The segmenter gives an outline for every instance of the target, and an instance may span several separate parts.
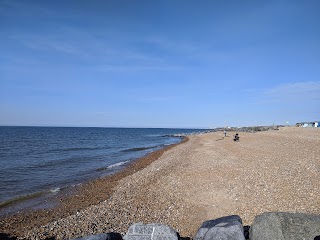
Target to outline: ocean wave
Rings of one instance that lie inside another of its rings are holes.
[[[107,146],[91,147],[76,147],[64,148],[60,148],[52,149],[46,152],[46,153],[50,153],[65,152],[83,151],[92,151],[105,149],[109,149],[112,147],[105,145]]]
[[[41,191],[29,194],[23,195],[13,198],[7,200],[3,202],[0,202],[0,209],[15,204],[39,198],[48,194],[54,194],[54,195],[61,191],[62,189],[58,187],[48,190],[42,191]]]
[[[115,164],[110,165],[107,167],[108,169],[120,166],[125,164],[129,162],[130,161],[122,161],[124,162],[120,162]]]
[[[0,202],[0,208],[3,208],[16,203],[22,202],[28,200],[34,199],[42,196],[48,192],[43,191],[42,192],[38,192],[30,194],[19,196],[15,198],[10,199],[3,202]]]
[[[60,191],[62,189],[58,188],[53,188],[55,189],[50,189],[51,194],[52,193],[56,193]]]
[[[73,163],[77,163],[77,164],[88,161],[92,158],[90,157],[69,157],[67,158],[63,158],[59,159],[51,160],[44,162],[38,162],[34,164],[27,167],[27,168],[32,169],[32,168],[41,169],[52,169],[53,167],[60,166],[65,166],[65,164],[68,164],[69,166]]]
[[[170,137],[177,138],[182,138],[188,135],[189,134],[167,134],[160,136],[163,137],[169,137],[172,138]]]
[[[104,167],[99,168],[95,171],[102,171],[113,168],[121,166],[131,161],[128,161],[130,160],[126,161],[125,161],[117,163]]]
[[[90,150],[88,151],[92,150],[107,149],[111,147],[108,146],[104,146],[100,147],[79,147],[69,148],[61,149],[57,149],[57,151],[61,151],[65,152],[72,151],[81,151]]]
[[[120,151],[122,152],[133,152],[142,151],[155,148],[159,146],[152,146],[150,147],[143,147],[131,148]]]

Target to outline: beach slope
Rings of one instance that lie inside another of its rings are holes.
[[[251,225],[255,216],[264,212],[275,211],[298,212],[320,214],[320,129],[308,128],[285,127],[277,130],[254,133],[240,133],[240,142],[234,142],[232,138],[233,133],[228,132],[226,138],[222,132],[210,133],[190,136],[190,140],[165,151],[156,161],[151,162],[148,166],[118,180],[111,195],[106,195],[105,199],[101,202],[79,210],[71,215],[25,231],[22,235],[29,238],[43,238],[54,236],[58,239],[64,239],[111,231],[125,233],[130,225],[136,222],[153,223],[161,223],[169,225],[179,232],[183,236],[193,236],[203,221],[233,214],[240,215],[246,225]],[[103,185],[99,185],[99,190],[103,192]]]

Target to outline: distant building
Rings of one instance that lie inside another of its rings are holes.
[[[320,127],[319,121],[315,121],[313,122],[305,122],[297,123],[296,126],[299,127]]]

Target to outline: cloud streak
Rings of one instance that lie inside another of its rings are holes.
[[[290,102],[294,103],[303,102],[307,103],[310,102],[319,102],[320,100],[320,81],[310,81],[308,82],[302,82],[290,83],[281,85],[265,90],[264,95],[265,97],[271,101],[276,102]]]
[[[243,91],[246,96],[253,102],[258,104],[267,105],[271,104],[274,105],[278,105],[293,106],[315,106],[320,104],[320,81],[307,81],[305,82],[296,82],[276,85],[270,88],[258,89],[257,88],[247,89]]]
[[[105,72],[109,72],[114,71],[112,72],[127,71],[176,71],[183,70],[183,67],[177,66],[163,66],[161,65],[157,66],[153,66],[135,65],[103,65],[105,66],[100,66],[93,68],[97,71]]]
[[[76,48],[73,44],[65,42],[54,39],[37,37],[33,37],[33,38],[26,39],[28,38],[20,39],[19,40],[24,46],[33,50],[41,50],[39,51],[47,50],[51,50],[66,54],[79,55],[83,55],[83,53]]]

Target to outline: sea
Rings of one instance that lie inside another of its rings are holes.
[[[50,207],[47,203],[47,199],[65,189],[70,188],[91,180],[109,175],[122,169],[131,162],[147,154],[165,147],[182,141],[181,134],[189,134],[203,132],[203,129],[176,129],[154,128],[117,128],[83,127],[0,127],[0,215],[8,214],[27,209],[34,209]]]

